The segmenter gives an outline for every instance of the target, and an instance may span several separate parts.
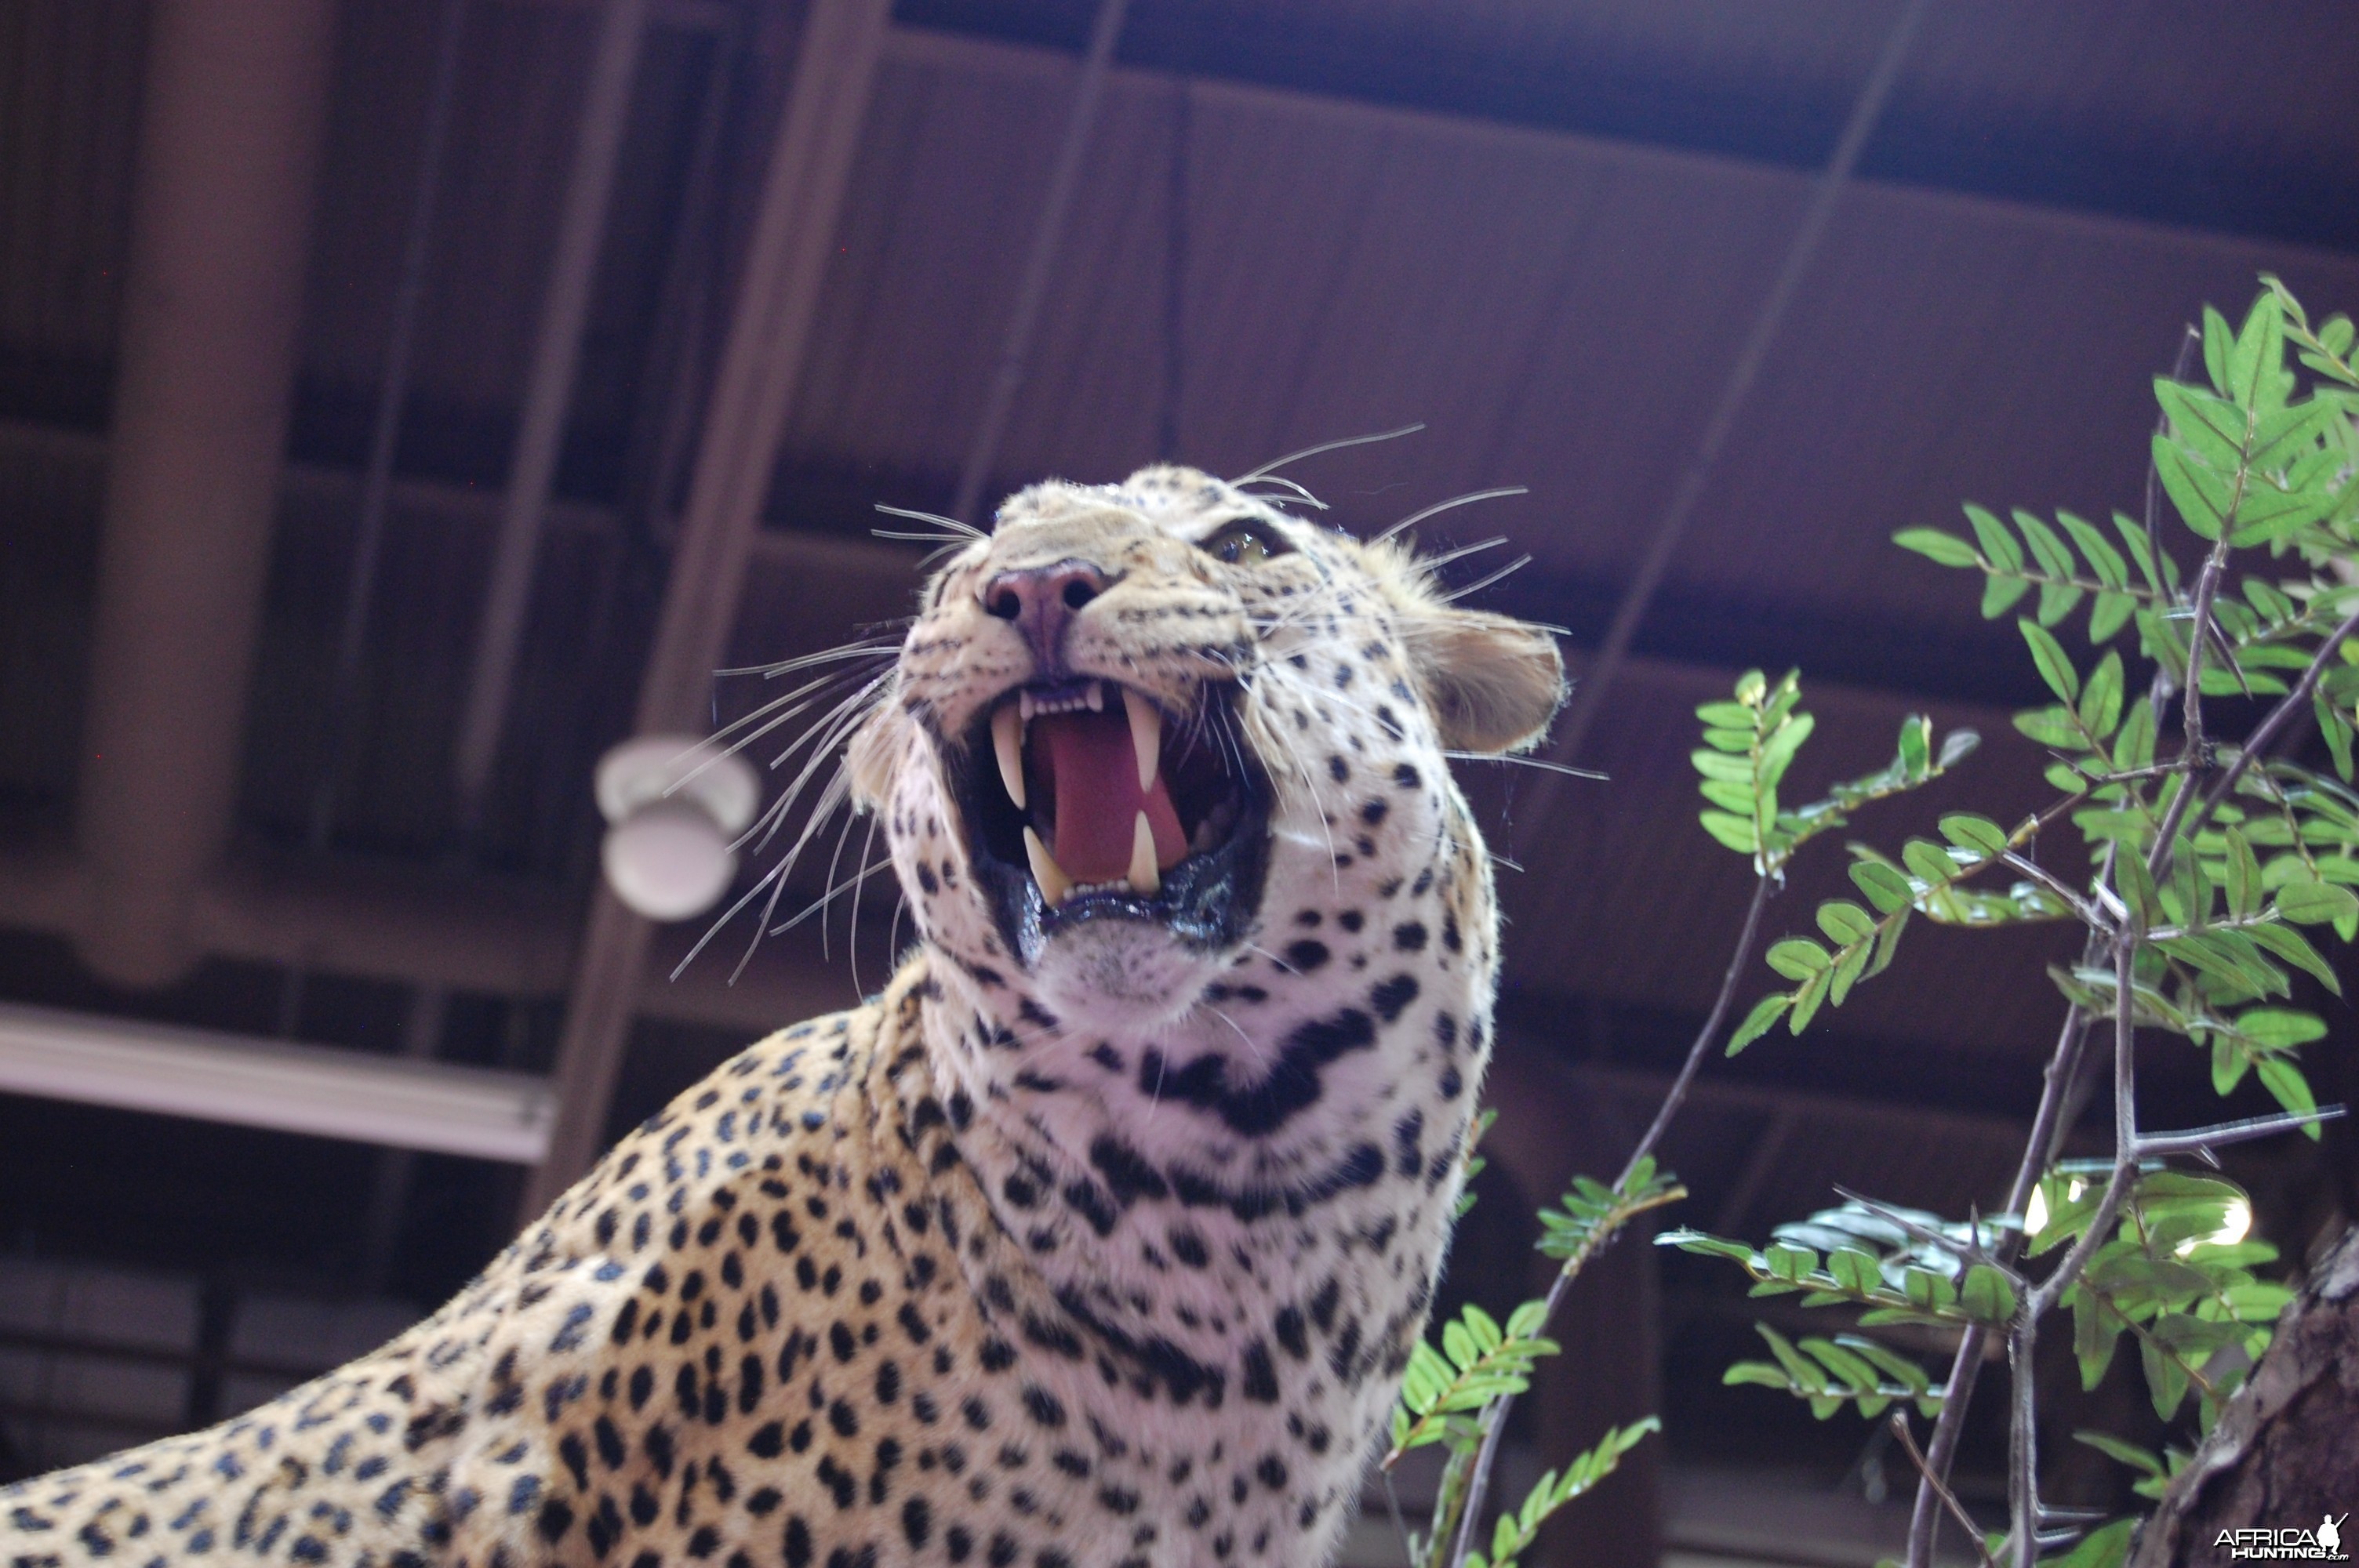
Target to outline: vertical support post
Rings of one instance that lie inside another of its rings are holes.
[[[116,984],[154,987],[179,978],[196,958],[187,925],[191,898],[230,833],[298,343],[335,29],[332,0],[160,0],[153,6],[105,490],[95,629],[77,814],[78,844],[92,873],[92,910],[78,946],[92,968]]]

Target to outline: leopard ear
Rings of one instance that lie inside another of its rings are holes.
[[[1541,739],[1567,692],[1561,656],[1550,633],[1530,624],[1490,612],[1433,607],[1407,620],[1408,656],[1446,746],[1485,755],[1520,752]]]

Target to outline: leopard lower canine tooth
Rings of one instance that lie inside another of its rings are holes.
[[[1160,711],[1150,700],[1127,687],[1120,687],[1129,721],[1136,756],[1139,784],[1142,795],[1151,789],[1158,768],[1162,721]]]
[[[1150,896],[1159,892],[1159,872],[1157,863],[1154,840],[1147,813],[1142,808],[1136,816],[1132,855],[1126,878],[1133,892]]]
[[[1060,905],[1072,892],[1073,883],[1044,846],[1035,831],[1028,826],[1023,829],[1023,839],[1030,870],[1048,907],[1054,909]]]
[[[1004,704],[993,713],[991,724],[995,752],[999,773],[1006,793],[1017,810],[1026,808],[1027,799],[1022,753],[1023,722],[1018,704]]]

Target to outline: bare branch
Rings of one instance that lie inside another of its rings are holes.
[[[2234,1120],[2179,1132],[2140,1136],[2135,1150],[2139,1160],[2185,1153],[2209,1154],[2210,1150],[2259,1139],[2341,1118],[2347,1112],[2343,1105],[2324,1106],[2308,1113],[2287,1113]]]
[[[2280,700],[2244,744],[2235,760],[2206,793],[2192,826],[2199,831],[2220,805],[2228,798],[2253,762],[2264,754],[2295,717],[2307,707],[2324,671],[2345,640],[2359,633],[2359,611],[2355,611],[2328,635],[2293,688]]]
[[[1904,1411],[1896,1410],[1890,1419],[1890,1429],[1919,1472],[1923,1485],[1930,1487],[1941,1503],[1965,1531],[1985,1568],[1997,1568],[1997,1564],[1984,1544],[1982,1529],[1966,1511],[1955,1495],[1935,1473],[1915,1442]]]
[[[1631,1180],[1641,1161],[1651,1155],[1684,1101],[1704,1057],[1724,1024],[1751,957],[1765,908],[1775,884],[1770,877],[1759,876],[1736,946],[1712,1009],[1690,1045],[1683,1064],[1650,1124],[1614,1184],[1617,1191]],[[1480,1445],[1467,1492],[1458,1536],[1448,1563],[1463,1563],[1479,1523],[1490,1477],[1501,1446],[1500,1438],[1515,1397],[1504,1394],[1485,1407]],[[1568,1258],[1551,1282],[1538,1334],[1545,1334],[1581,1265],[1597,1249],[1590,1249]]]

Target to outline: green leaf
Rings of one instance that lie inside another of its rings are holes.
[[[1733,1056],[1766,1033],[1792,1004],[1794,998],[1790,993],[1776,993],[1761,999],[1748,1013],[1731,1038],[1725,1049],[1725,1054]]]
[[[2031,556],[2044,573],[2054,578],[2071,578],[2076,574],[2076,563],[2071,551],[2042,519],[2018,507],[2011,514],[2029,547]]]
[[[1987,579],[1981,602],[1981,613],[1984,619],[1996,619],[2028,593],[2032,586],[2027,579],[2018,576],[1995,575]]]
[[[2249,1053],[2239,1047],[2227,1031],[2213,1033],[2212,1043],[2212,1082],[2216,1094],[2224,1096],[2233,1091],[2251,1067],[2253,1059]]]
[[[2108,652],[2089,677],[2079,699],[2078,715],[2082,727],[2100,740],[2110,737],[2120,719],[2124,697],[2125,678],[2123,664],[2118,652]]]
[[[2119,891],[2146,925],[2151,927],[2169,924],[2158,892],[2141,855],[2125,852],[2115,857],[2115,874]]]
[[[1912,838],[1903,844],[1902,858],[1909,871],[1919,879],[1937,886],[1954,879],[1960,870],[1959,863],[1946,849],[1927,839]]]
[[[1794,994],[1794,1004],[1788,1018],[1788,1033],[1799,1036],[1827,996],[1834,972],[1831,968],[1812,975]]]
[[[1987,1264],[1977,1263],[1968,1268],[1960,1287],[1959,1300],[1970,1315],[1984,1323],[2003,1323],[2012,1318],[2017,1308],[2017,1292],[2004,1272]]]
[[[2274,903],[2277,913],[2285,919],[2299,925],[2322,925],[2359,913],[2359,900],[2348,889],[2323,882],[2292,882],[2278,891]]]
[[[2229,503],[2226,483],[2216,472],[2191,458],[2171,436],[2158,432],[2152,438],[2149,450],[2157,475],[2190,530],[2207,541],[2218,539]]]
[[[2097,1450],[2123,1464],[2147,1475],[2159,1476],[2166,1474],[2161,1461],[2152,1454],[2136,1445],[2101,1432],[2080,1430],[2073,1433],[2074,1440]]]
[[[2107,592],[2098,595],[2093,609],[2090,625],[2090,639],[2093,643],[2102,643],[2110,640],[2131,620],[2136,607],[2136,601],[2126,594]]]
[[[2083,1537],[2071,1551],[2058,1558],[2043,1563],[2042,1568],[2119,1568],[2125,1560],[2132,1532],[2137,1521],[2134,1519],[2123,1519],[2105,1525]]]
[[[2214,470],[2232,472],[2245,461],[2245,413],[2228,400],[2162,376],[2153,382],[2157,399],[2169,419],[2172,429],[2193,457]]]
[[[2260,405],[2267,394],[2270,378],[2283,363],[2283,315],[2275,295],[2265,291],[2256,298],[2236,337],[2229,357],[2227,386],[2223,390],[2240,405],[2249,407]]]
[[[2266,898],[2259,866],[2247,839],[2238,828],[2231,827],[2224,833],[2226,854],[2226,885],[2231,914],[2240,919],[2258,913]]]
[[[2123,769],[2143,768],[2153,764],[2156,734],[2154,712],[2150,705],[2143,700],[2129,705],[2129,712],[2114,743],[2114,762]]]
[[[1730,849],[1749,855],[1758,852],[1759,842],[1755,823],[1750,816],[1740,816],[1724,811],[1708,810],[1700,814],[1700,823],[1715,839]]]
[[[2072,703],[2080,693],[2080,681],[2069,657],[2054,636],[2039,624],[2029,619],[2019,618],[2017,623],[2023,636],[2030,647],[2034,661],[2046,683],[2066,705]]]
[[[2262,1084],[2287,1111],[2298,1115],[2309,1114],[2317,1108],[2315,1098],[2305,1077],[2292,1062],[2282,1057],[2265,1057],[2255,1062],[2254,1072]],[[2302,1131],[2314,1141],[2321,1137],[2321,1126],[2314,1122],[2303,1127]]]
[[[1877,922],[1857,904],[1843,900],[1835,900],[1821,903],[1817,915],[1818,925],[1830,941],[1841,947],[1859,942],[1874,934]]]
[[[1988,818],[1969,813],[1953,813],[1941,817],[1938,824],[1940,831],[1954,844],[1973,851],[1983,860],[1997,859],[2008,850],[2008,836],[2005,830]]]
[[[2245,935],[2256,945],[2318,979],[2332,993],[2340,996],[2342,989],[2339,978],[2306,937],[2287,926],[2276,925],[2256,925],[2245,928]]]
[[[2084,1390],[2096,1389],[2109,1368],[2116,1350],[2119,1333],[2108,1313],[2087,1289],[2076,1288],[2067,1292],[2074,1312],[2074,1353],[2081,1373]]]
[[[2354,779],[2353,741],[2354,729],[2335,706],[2322,684],[2313,690],[2313,709],[2321,732],[2328,744],[2331,755],[2338,775],[2348,784]]]
[[[2060,510],[2057,514],[2060,523],[2078,546],[2098,580],[2110,589],[2126,588],[2129,582],[2128,567],[2123,557],[2097,528],[2074,514]]]
[[[1850,869],[1851,879],[1880,913],[1889,914],[1908,907],[1916,895],[1908,880],[1897,871],[1879,861],[1863,860],[1854,862]]]
[[[2011,720],[2019,732],[2039,744],[2060,750],[2085,752],[2089,747],[2078,726],[2077,716],[2072,708],[2061,705],[2016,713]]]
[[[1818,973],[1828,968],[1832,962],[1830,956],[1816,941],[1806,937],[1788,937],[1772,946],[1765,956],[1769,967],[1787,979],[1798,981],[1807,981]]]
[[[1753,777],[1753,765],[1749,756],[1734,755],[1713,750],[1698,750],[1690,753],[1691,763],[1702,777],[1720,782],[1750,784]]]
[[[2235,1028],[2257,1044],[2269,1049],[2290,1049],[2323,1037],[2328,1031],[2324,1022],[2311,1013],[2291,1010],[2265,1008],[2247,1011],[2235,1019]]]
[[[1749,778],[1745,782],[1739,783],[1705,778],[1699,785],[1700,793],[1713,804],[1734,814],[1750,816],[1755,807],[1756,798]]]
[[[2207,375],[2214,390],[2223,395],[2230,394],[2231,384],[2230,364],[2234,342],[2234,334],[2220,312],[2208,306],[2204,309],[2201,346]]]
[[[1955,536],[1937,529],[1917,528],[1902,531],[1893,535],[1896,544],[1922,555],[1940,565],[1952,568],[1971,568],[1979,565],[1981,558],[1973,547]]]
[[[1969,503],[1962,508],[1980,543],[1983,554],[1992,565],[2009,572],[2021,572],[2025,565],[2024,553],[2012,534],[1997,517],[1984,508]]]

